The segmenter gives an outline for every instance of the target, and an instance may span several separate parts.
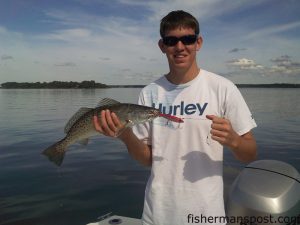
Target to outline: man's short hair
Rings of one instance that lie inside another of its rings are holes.
[[[177,10],[179,11],[173,11],[168,14],[164,17],[162,19],[160,25],[160,33],[161,37],[164,37],[166,32],[180,27],[185,28],[190,28],[194,29],[196,35],[198,35],[200,31],[199,24],[196,18],[190,14],[182,10]]]

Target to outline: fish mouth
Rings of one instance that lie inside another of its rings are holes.
[[[153,112],[153,116],[156,117],[157,117],[161,114],[160,111],[156,110]]]
[[[160,111],[156,110],[151,110],[149,114],[149,120],[150,120],[159,116],[160,115]]]

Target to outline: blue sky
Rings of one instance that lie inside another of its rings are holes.
[[[162,0],[156,1],[144,0],[0,0],[0,83],[11,81],[24,82],[51,81],[55,80],[70,81],[94,80],[101,83],[110,84],[147,84],[169,71],[166,58],[160,51],[157,45],[159,38],[159,20],[170,11],[182,9],[191,13],[200,21],[200,28],[204,41],[202,49],[198,52],[198,63],[201,68],[217,73],[228,78],[236,83],[300,83],[300,0],[172,0]]]

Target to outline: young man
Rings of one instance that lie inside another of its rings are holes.
[[[241,161],[248,162],[256,158],[256,143],[251,131],[256,125],[244,100],[236,86],[227,79],[199,68],[196,61],[196,53],[200,50],[202,43],[202,38],[199,34],[199,25],[196,19],[188,13],[183,11],[173,11],[162,19],[160,29],[161,38],[158,44],[161,50],[167,56],[170,72],[144,88],[139,96],[139,104],[156,107],[165,112],[183,118],[184,123],[179,126],[162,118],[156,119],[150,123],[137,126],[122,133],[119,137],[126,145],[130,154],[137,160],[143,164],[151,167],[151,174],[146,187],[144,207],[142,220],[144,225],[180,225],[196,223],[211,224],[211,219],[215,217],[214,224],[220,224],[218,218],[225,216],[224,208],[222,171],[223,151],[223,146],[229,147],[236,158]],[[115,114],[108,111],[102,111],[100,125],[95,121],[96,128],[106,135],[113,136],[123,126]]]

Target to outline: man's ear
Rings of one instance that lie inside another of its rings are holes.
[[[201,48],[203,43],[203,39],[200,35],[197,39],[196,43],[197,43],[196,49],[198,52]]]
[[[162,52],[163,53],[165,53],[165,44],[164,46],[163,42],[161,38],[158,42],[158,45]]]

